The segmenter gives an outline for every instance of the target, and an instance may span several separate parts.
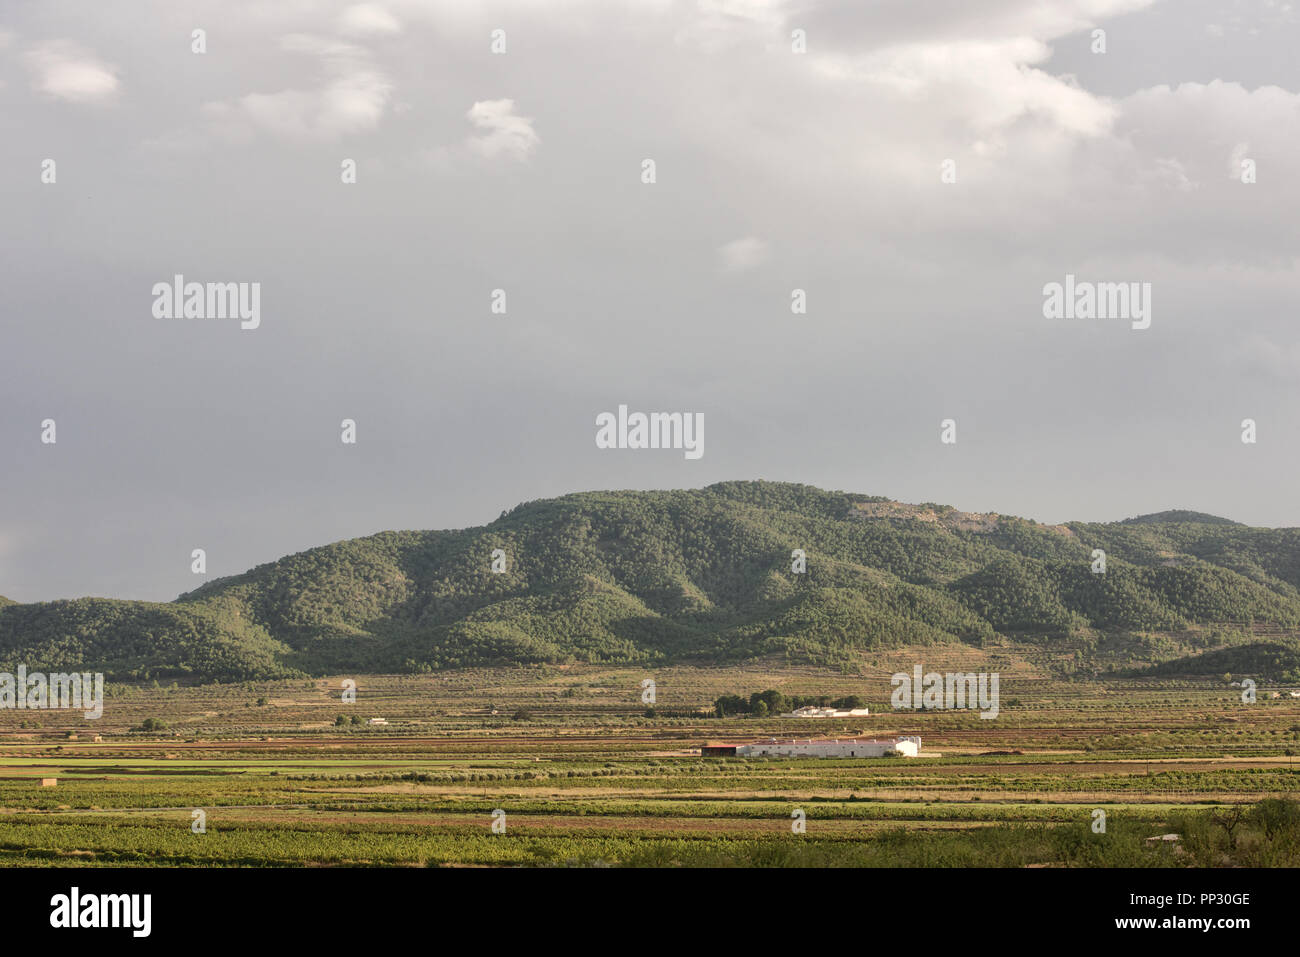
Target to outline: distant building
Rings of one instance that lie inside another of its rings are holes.
[[[884,757],[888,755],[915,757],[919,755],[921,744],[920,737],[909,736],[882,740],[857,738],[847,739],[778,741],[774,738],[765,743],[758,743],[736,746],[734,754],[741,757],[816,757],[823,758]]]
[[[701,747],[701,756],[736,756],[737,750],[737,745],[707,744]]]
[[[367,722],[368,725],[373,726],[388,726],[388,721],[383,718],[370,718]]]
[[[864,707],[844,710],[827,707],[805,706],[788,713],[783,713],[780,717],[809,718],[827,718],[864,717],[869,715],[869,709]]]
[[[57,778],[42,778],[39,784],[43,787],[52,787],[57,786]]]

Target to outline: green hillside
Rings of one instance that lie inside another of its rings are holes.
[[[1152,513],[1122,520],[1121,524],[1163,524],[1183,522],[1236,525],[1240,524],[1229,519],[1200,512],[1185,510],[1168,510],[1157,513]]]
[[[522,504],[486,526],[455,531],[388,532],[313,549],[205,585],[170,603],[121,602],[98,598],[0,607],[0,667],[100,669],[112,677],[229,680],[292,674],[425,670],[511,662],[727,662],[770,656],[831,665],[866,651],[944,642],[984,643],[1001,634],[1037,644],[1192,631],[1225,622],[1241,631],[1264,625],[1285,636],[1300,627],[1300,530],[1258,529],[1217,520],[1152,520],[1047,526],[1032,521],[780,483],[727,481],[701,490],[583,493]],[[1108,553],[1104,577],[1089,571],[1094,547]],[[790,571],[794,548],[807,554],[806,574]],[[493,550],[506,553],[506,572],[492,573]]]
[[[1181,658],[1152,667],[1146,673],[1161,676],[1175,675],[1248,677],[1291,684],[1300,683],[1300,648],[1275,642],[1254,642],[1244,645],[1219,649],[1200,655]]]

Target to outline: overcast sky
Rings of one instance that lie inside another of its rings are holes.
[[[477,526],[521,501],[587,489],[697,487],[725,479],[774,479],[1055,521],[1110,520],[1171,507],[1205,510],[1257,525],[1300,526],[1300,354],[1295,263],[1300,216],[1300,18],[1290,4],[1263,0],[844,0],[493,2],[246,0],[57,3],[6,0],[0,21],[0,594],[26,601],[92,595],[168,600],[197,585],[190,550],[206,548],[209,576],[227,575],[311,546],[382,530]],[[597,449],[595,416],[618,408],[704,413],[705,452]],[[188,281],[261,283],[261,323],[155,318],[153,286],[179,273]],[[1151,324],[1043,318],[1044,284],[1078,280],[1151,283]],[[944,418],[957,420],[957,444],[939,442]],[[342,419],[357,421],[356,445],[340,442]],[[1257,420],[1258,443],[1241,442],[1242,419]],[[807,314],[791,313],[791,290],[806,290]],[[491,313],[492,290],[506,290],[506,314]],[[1242,160],[1256,162],[1257,183],[1241,182]],[[43,420],[56,420],[56,443],[42,443]],[[192,52],[194,29],[206,30],[206,53]],[[642,183],[643,160],[655,160],[656,183]]]

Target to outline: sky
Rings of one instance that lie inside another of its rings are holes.
[[[506,0],[5,2],[0,20],[0,595],[25,602],[90,595],[159,600],[307,547],[385,530],[482,525],[522,501],[593,489],[694,488],[733,478],[779,480],[1057,522],[1113,520],[1168,508],[1198,509],[1260,526],[1300,526],[1300,338],[1296,331],[1300,131],[1300,11],[1269,0],[851,0]],[[704,416],[703,455],[690,459],[679,449],[598,448],[596,417],[619,408]],[[1150,320],[1045,317],[1045,287],[1067,279],[1149,288]],[[184,282],[258,284],[258,323],[168,314],[154,287]],[[206,550],[206,576],[191,572],[193,549]]]

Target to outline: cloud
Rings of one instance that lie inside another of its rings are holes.
[[[350,6],[344,10],[339,19],[339,31],[345,35],[354,36],[383,36],[401,33],[402,27],[398,20],[389,12],[378,4],[362,3]]]
[[[924,43],[940,46],[959,42],[1001,42],[1018,39],[1055,40],[1095,26],[1101,21],[1153,7],[1157,0],[1054,0],[1048,3],[1031,0],[984,0],[977,4],[964,0],[930,0],[922,5],[911,0],[878,0],[869,4],[847,3],[802,3],[787,14],[788,25],[806,28],[810,53],[825,51],[863,55],[886,49]]]
[[[1108,131],[1116,113],[1111,104],[1074,84],[1069,78],[1053,76],[1033,66],[1049,59],[1052,49],[1036,38],[1019,37],[1004,40],[913,44],[893,47],[862,57],[829,57],[815,59],[815,66],[832,81],[845,84],[860,83],[874,87],[872,95],[925,106],[929,125],[950,129],[965,127],[972,136],[991,137],[1027,121],[1070,136],[1095,137]]]
[[[527,161],[541,141],[532,127],[532,119],[516,115],[512,98],[475,102],[466,115],[479,132],[468,141],[470,148],[490,160],[502,156],[519,161]]]
[[[126,43],[109,5],[86,5],[77,30],[52,34],[35,4],[11,4],[2,20],[25,88],[26,51],[55,36],[73,37],[121,67],[119,122],[86,126],[81,110],[28,90],[4,103],[8,117],[59,154],[93,143],[95,202],[50,203],[48,190],[14,190],[1,231],[15,309],[57,311],[68,321],[16,325],[12,355],[60,354],[58,364],[18,364],[0,383],[6,405],[37,410],[75,404],[79,435],[42,468],[16,468],[0,530],[43,516],[8,563],[23,598],[104,592],[169,598],[193,584],[184,555],[199,541],[231,571],[327,540],[386,528],[475,525],[507,504],[573,488],[676,487],[757,474],[1060,518],[1134,513],[1133,491],[1154,468],[1171,497],[1208,504],[1245,474],[1194,443],[1246,415],[1293,407],[1300,339],[1287,324],[1299,291],[1300,223],[1278,212],[1300,204],[1300,179],[1287,173],[1300,142],[1300,72],[1283,31],[1248,37],[1231,3],[1199,16],[1171,2],[1110,21],[1143,4],[1026,0],[792,0],[788,3],[562,0],[371,0],[401,26],[394,35],[365,0],[240,0],[222,5],[220,52],[195,58],[165,0],[148,0]],[[719,439],[706,475],[657,460],[599,456],[580,424],[633,388],[650,407],[710,409]],[[139,290],[178,271],[204,279],[274,281],[279,311],[252,340],[148,322]],[[1066,276],[1154,283],[1153,329],[1043,321],[1041,287]],[[287,447],[281,431],[247,423],[315,421],[340,380],[357,383],[340,412],[371,423],[373,465],[340,468],[314,425]],[[1300,523],[1300,505],[1285,480],[1300,467],[1300,444],[1275,444],[1279,469],[1251,488],[1256,518]],[[440,315],[487,315],[485,290],[505,287],[528,323],[413,322],[410,305],[436,288]],[[934,469],[932,422],[951,414],[980,432],[960,470]],[[1101,487],[1051,468],[1066,453],[1077,459],[1130,463],[1131,473]],[[807,417],[806,407],[903,408],[904,412],[861,419],[861,442],[844,443],[842,417]],[[180,467],[212,456],[264,464],[266,483],[231,482],[228,470]],[[147,468],[152,438],[114,425],[142,419],[188,447]],[[811,363],[806,406],[766,387],[803,359]],[[752,320],[783,315],[793,286],[807,289],[815,326]],[[41,455],[21,417],[0,416],[2,445]],[[1236,146],[1260,164],[1257,185],[1223,175]],[[1006,454],[1037,444],[1022,481],[1007,484]],[[20,226],[45,217],[60,255],[30,241]],[[119,516],[178,537],[120,539]],[[361,191],[339,183],[344,156],[362,164]],[[166,137],[192,153],[180,158],[136,147]],[[1091,26],[1107,28],[1111,53],[1089,52]],[[510,54],[491,55],[490,30],[508,30]],[[639,162],[656,159],[660,184],[639,183]],[[446,468],[439,449],[463,448],[464,468]],[[807,30],[807,54],[790,51],[791,29]],[[1223,39],[1204,37],[1207,20],[1226,25]],[[445,491],[429,511],[428,476]],[[945,158],[955,161],[956,183],[940,179]],[[58,543],[94,539],[73,555]],[[323,344],[304,364],[303,342]],[[524,448],[531,468],[510,468]]]
[[[726,272],[735,273],[750,270],[768,259],[769,251],[768,244],[762,240],[752,236],[734,240],[721,246],[718,250],[722,269]]]
[[[293,33],[281,39],[281,48],[287,52],[315,56],[321,63],[323,82],[315,89],[292,88],[273,93],[250,93],[235,100],[205,104],[204,112],[228,137],[243,138],[249,126],[288,139],[334,140],[343,136],[372,130],[380,124],[391,98],[394,86],[388,76],[374,65],[367,49],[335,38]]]
[[[45,44],[29,52],[25,58],[29,68],[34,73],[33,88],[44,94],[70,102],[83,103],[101,102],[114,98],[119,88],[116,68],[102,62],[91,53],[68,40],[57,40]]]
[[[1159,86],[1141,90],[1118,102],[1119,113],[1114,134],[1137,149],[1140,156],[1176,157],[1191,179],[1199,184],[1213,182],[1224,177],[1240,183],[1243,159],[1259,160],[1263,179],[1268,158],[1293,155],[1300,147],[1300,95],[1274,86],[1262,86],[1249,90],[1239,84],[1216,80],[1207,84],[1183,83],[1175,87]],[[1300,200],[1300,190],[1291,178],[1268,179],[1276,203]],[[1234,202],[1221,209],[1220,229],[1229,222],[1256,215],[1252,207],[1238,201],[1233,193]],[[1276,241],[1271,233],[1265,242]],[[1213,242],[1212,233],[1204,237]]]
[[[698,0],[698,5],[674,38],[676,44],[696,48],[705,53],[716,53],[737,47],[755,37],[759,37],[779,29],[785,17],[783,12],[784,0]]]
[[[1185,165],[1177,159],[1162,157],[1153,158],[1151,182],[1158,182],[1182,192],[1192,192],[1199,185],[1188,176]]]

